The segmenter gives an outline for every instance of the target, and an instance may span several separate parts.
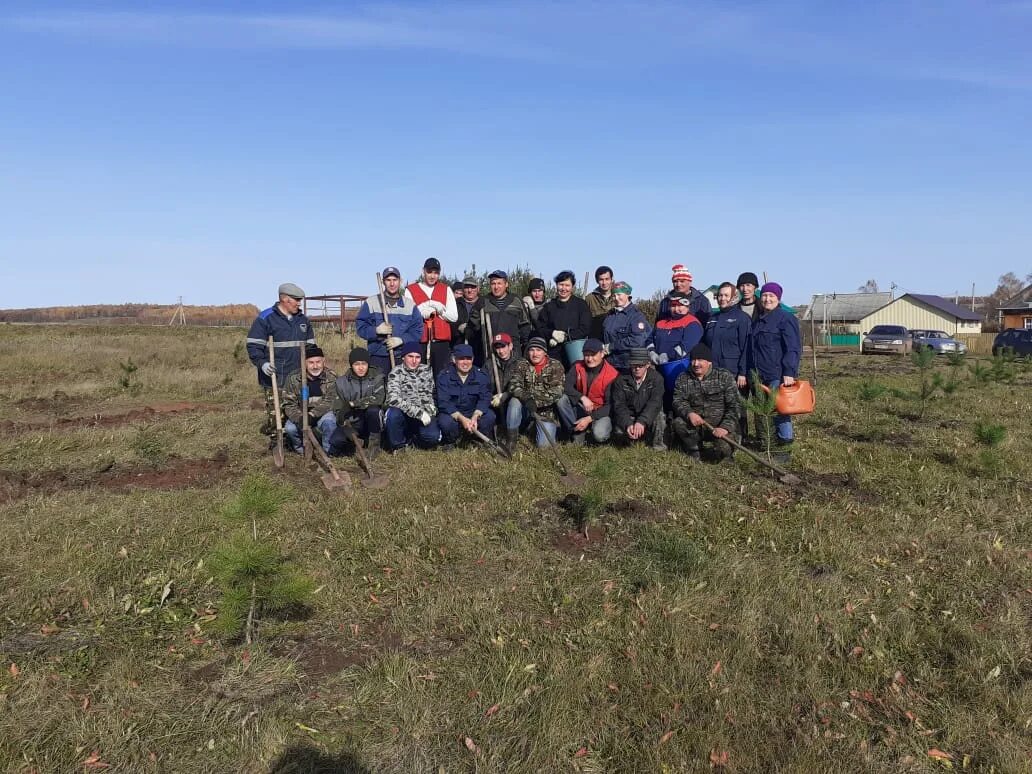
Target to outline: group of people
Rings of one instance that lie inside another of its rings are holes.
[[[406,286],[397,267],[383,268],[381,287],[361,305],[354,326],[366,346],[351,349],[347,370],[340,377],[327,368],[322,350],[316,345],[311,324],[299,309],[305,293],[291,282],[280,286],[278,302],[258,315],[247,336],[248,352],[266,394],[268,432],[274,427],[272,379],[283,389],[284,432],[295,450],[302,451],[303,390],[307,389],[308,421],[327,454],[348,454],[361,442],[367,454],[375,454],[384,443],[387,449],[450,447],[466,440],[497,442],[510,453],[524,432],[540,447],[554,442],[643,444],[662,450],[675,440],[690,457],[730,458],[734,442],[748,441],[748,418],[742,401],[753,390],[793,384],[798,375],[802,344],[796,317],[781,306],[782,287],[773,281],[761,285],[752,271],[718,287],[716,313],[684,264],[672,267],[672,289],[661,299],[654,324],[635,306],[631,284],[615,280],[611,267],[601,266],[595,271],[596,288],[578,297],[572,270],[554,276],[554,296],[547,300],[545,282],[533,278],[523,297],[512,292],[506,271],[496,270],[488,274],[489,294],[481,297],[478,278],[470,276],[449,286],[441,280],[441,263],[432,257],[425,262],[419,279]],[[791,417],[775,415],[776,442],[787,450],[794,438]],[[301,363],[300,344],[307,345]]]

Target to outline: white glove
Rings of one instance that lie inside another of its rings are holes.
[[[605,345],[604,343],[603,349],[604,353],[608,356],[610,353],[610,346],[607,342]]]
[[[428,319],[435,311],[432,305],[435,302],[429,301],[420,303],[417,307],[421,314],[424,319]]]
[[[427,411],[422,411],[419,418],[423,426],[429,426],[431,420],[431,416]]]
[[[458,326],[458,330],[461,334],[465,334],[465,333],[467,329],[468,325],[467,323],[463,323]]]
[[[446,305],[436,301],[432,300],[428,302],[432,307],[436,313],[440,315],[444,315],[447,310]]]
[[[665,364],[669,362],[669,356],[665,353],[660,353],[658,363],[661,364]]]
[[[566,341],[567,335],[564,331],[558,330],[552,330],[551,337],[557,344],[561,344]]]
[[[378,335],[388,336],[393,333],[393,325],[385,321],[376,326],[375,331]]]
[[[534,299],[528,295],[522,298],[522,302],[530,309],[534,309],[535,305]]]
[[[401,346],[404,342],[400,337],[390,336],[385,341],[385,346],[389,349],[394,349]]]
[[[685,351],[681,345],[677,345],[674,349],[675,354],[680,358],[685,357]]]
[[[267,376],[272,377],[276,372],[276,368],[269,362],[264,362],[261,367],[262,372]]]
[[[502,394],[495,394],[491,399],[491,406],[494,408],[498,408],[502,401]]]
[[[654,365],[659,365],[662,361],[659,353],[654,350],[649,350],[649,357]]]

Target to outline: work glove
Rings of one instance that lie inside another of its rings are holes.
[[[389,349],[394,349],[401,346],[404,342],[400,337],[390,336],[385,341],[385,346]]]
[[[682,358],[686,356],[685,351],[681,345],[675,346],[674,351],[678,358]]]
[[[427,319],[433,315],[435,311],[432,305],[435,302],[429,301],[418,304],[417,306],[423,318]]]
[[[428,426],[430,425],[432,418],[428,412],[424,411],[420,413],[419,419],[423,426]]]
[[[659,356],[658,364],[665,364],[669,362],[669,356],[665,353],[660,353]]]
[[[567,337],[566,332],[559,330],[553,330],[551,334],[551,338],[556,344],[560,344],[564,343]]]
[[[604,343],[603,350],[604,352],[607,356],[610,355],[611,349],[610,351],[610,346],[607,342],[605,345]]]
[[[432,307],[436,313],[440,315],[444,315],[447,310],[446,305],[441,303],[437,301],[432,300],[428,302]]]
[[[658,365],[663,362],[660,358],[660,354],[653,350],[649,350],[649,357],[651,361],[654,365]]]
[[[497,409],[500,405],[503,399],[503,395],[499,393],[492,396],[490,403],[492,407]]]
[[[377,335],[388,336],[393,333],[393,327],[391,323],[385,321],[376,326],[375,331]]]
[[[536,305],[532,297],[528,295],[522,298],[522,301],[528,309],[534,309]]]
[[[468,325],[468,323],[463,323],[458,326],[458,330],[461,334],[465,335]]]
[[[275,366],[271,362],[266,362],[262,364],[261,369],[266,376],[271,377],[277,373]]]
[[[549,346],[552,347],[557,347],[558,343],[554,338],[550,338],[549,341]]]

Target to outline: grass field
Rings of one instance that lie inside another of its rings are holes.
[[[0,333],[0,767],[10,772],[291,772],[676,772],[1031,771],[1032,760],[1032,371],[1016,365],[1014,383],[974,380],[967,366],[935,365],[935,373],[962,377],[952,394],[936,393],[920,416],[917,370],[906,360],[848,355],[822,358],[817,412],[800,422],[792,469],[805,481],[799,488],[778,484],[745,458],[724,466],[691,466],[677,453],[563,448],[569,463],[602,496],[601,512],[584,533],[575,527],[552,458],[523,445],[516,461],[502,465],[480,450],[400,454],[377,463],[393,482],[391,490],[328,493],[297,456],[276,473],[259,434],[263,410],[240,330],[5,326]],[[211,574],[212,555],[232,531],[222,513],[246,478],[258,474],[289,495],[289,503],[262,526],[316,588],[310,606],[287,620],[263,619],[251,647],[219,637],[213,628],[222,595]],[[975,427],[988,421],[1008,428],[997,449],[978,442]],[[347,346],[324,333],[331,364],[341,362]]]

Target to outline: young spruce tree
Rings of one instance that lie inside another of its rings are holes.
[[[215,551],[211,565],[224,595],[215,626],[228,637],[243,636],[246,644],[254,642],[257,620],[263,616],[282,615],[303,606],[312,596],[312,583],[301,575],[281,554],[274,543],[260,537],[259,524],[277,514],[290,494],[263,477],[251,476],[243,482],[238,493],[222,511],[226,523],[237,528],[237,533]]]

